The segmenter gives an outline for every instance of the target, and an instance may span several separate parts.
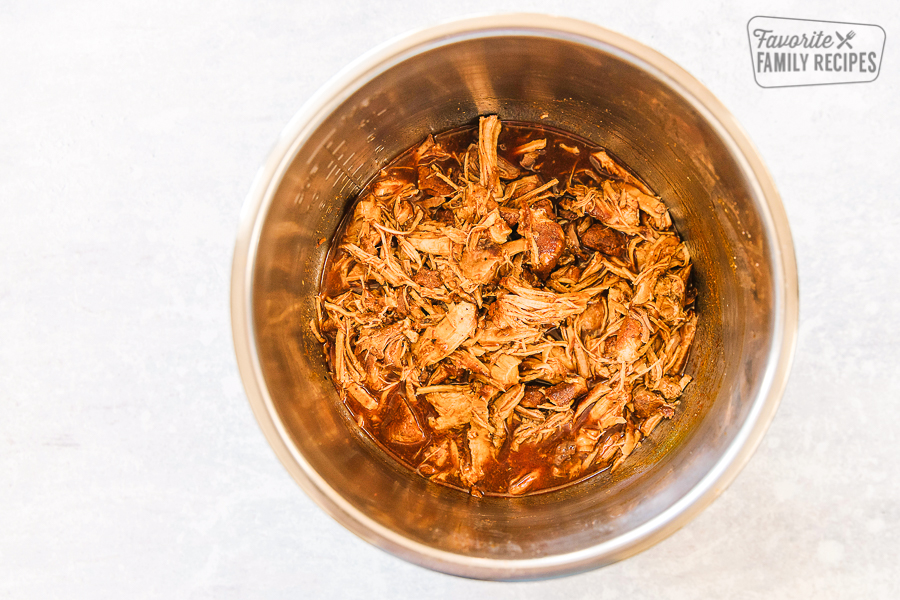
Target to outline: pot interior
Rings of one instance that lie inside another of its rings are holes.
[[[327,495],[339,496],[359,514],[404,539],[455,554],[502,560],[528,559],[578,552],[632,532],[681,500],[717,463],[732,443],[756,401],[773,341],[773,257],[761,215],[760,193],[719,128],[667,78],[639,60],[601,42],[575,36],[523,30],[473,33],[415,47],[357,82],[309,124],[274,190],[262,225],[253,270],[252,316],[261,371],[276,414],[316,486]],[[378,169],[431,133],[473,123],[483,114],[498,114],[502,120],[538,122],[575,133],[607,148],[662,196],[693,257],[699,324],[686,372],[693,376],[674,418],[664,421],[620,468],[558,491],[519,498],[480,498],[427,481],[397,464],[352,425],[327,374],[322,348],[309,331],[322,264],[347,204]]]

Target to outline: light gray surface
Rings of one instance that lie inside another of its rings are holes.
[[[222,2],[100,3],[79,7],[32,2],[4,2],[0,9],[0,318],[0,407],[0,598],[462,597],[462,593],[505,598],[580,598],[634,596],[661,598],[793,598],[896,597],[900,592],[900,466],[895,415],[900,327],[896,321],[900,243],[894,179],[900,157],[897,64],[891,42],[900,22],[890,2],[766,3],[734,9],[721,3],[465,2],[449,6],[369,2]],[[284,124],[317,87],[363,51],[404,31],[463,14],[497,10],[539,10],[590,20],[635,38],[670,56],[715,92],[753,138],[779,185],[794,232],[801,283],[801,325],[795,367],[781,408],[758,453],[726,493],[688,527],[638,557],[592,573],[546,582],[507,584],[467,581],[425,571],[376,550],[341,528],[304,496],[278,463],[252,418],[237,375],[228,326],[228,277],[238,214],[252,178]],[[874,84],[763,90],[753,82],[744,25],[755,14],[879,23],[888,36],[883,72]]]

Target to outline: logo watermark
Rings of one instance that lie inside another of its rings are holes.
[[[886,37],[884,30],[879,25],[758,16],[750,19],[747,26],[754,76],[758,85],[766,88],[868,82],[874,81],[879,76]]]

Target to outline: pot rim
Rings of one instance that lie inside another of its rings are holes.
[[[378,46],[344,68],[311,97],[286,126],[254,180],[241,212],[232,266],[231,315],[235,351],[241,378],[254,414],[269,444],[294,480],[325,511],[346,528],[373,545],[413,563],[449,574],[480,579],[521,580],[573,574],[624,559],[661,541],[691,520],[727,488],[754,453],[774,416],[786,386],[796,344],[799,309],[799,296],[796,260],[788,221],[775,184],[752,143],[726,107],[700,82],[665,56],[634,40],[594,24],[570,18],[531,13],[519,13],[468,17],[408,33]],[[616,56],[644,70],[683,97],[719,135],[762,203],[759,216],[772,242],[774,307],[773,340],[760,388],[745,421],[729,446],[706,475],[673,505],[635,529],[591,547],[569,553],[526,559],[494,559],[468,556],[439,550],[406,538],[372,520],[341,497],[304,459],[282,424],[264,382],[255,342],[252,314],[253,273],[260,234],[274,194],[293,158],[319,125],[350,96],[368,82],[413,55],[452,42],[508,35],[547,37],[575,42]]]

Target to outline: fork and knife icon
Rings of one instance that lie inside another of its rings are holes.
[[[840,41],[836,49],[841,49],[845,45],[852,49],[854,47],[848,42],[856,36],[855,32],[851,30],[846,36],[842,36],[838,31],[834,32]]]

